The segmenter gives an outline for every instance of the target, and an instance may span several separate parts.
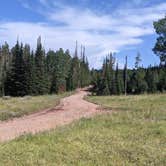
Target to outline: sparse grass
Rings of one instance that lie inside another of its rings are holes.
[[[31,114],[31,113],[39,111],[43,109],[50,108],[55,106],[59,103],[60,99],[71,94],[73,92],[66,92],[66,93],[58,95],[53,95],[35,96],[15,97],[5,98],[0,98],[0,120],[5,120],[16,117],[19,117],[23,115]]]
[[[107,165],[136,165],[140,166],[145,165],[145,166],[149,165],[166,166],[166,114],[165,110],[166,106],[166,95],[144,95],[142,96],[130,96],[126,97],[122,96],[116,97],[88,97],[88,100],[98,103],[105,107],[110,107],[117,110],[121,109],[121,111],[117,111],[110,114],[105,114],[88,119],[82,119],[67,126],[58,128],[58,129],[33,136],[30,135],[21,137],[8,143],[0,144],[0,165],[10,166],[29,165],[57,166],[66,165],[84,165],[88,166]]]

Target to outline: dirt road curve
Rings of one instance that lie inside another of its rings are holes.
[[[82,117],[89,117],[101,111],[97,109],[98,106],[92,103],[88,102],[82,99],[86,94],[87,96],[87,92],[80,89],[77,93],[71,96],[62,99],[60,105],[56,107],[51,109],[43,110],[43,111],[19,118],[14,119],[6,122],[0,122],[0,142],[8,141],[26,133],[30,133],[34,134],[40,131],[43,131],[51,129],[61,125],[68,124],[75,120],[79,119]]]

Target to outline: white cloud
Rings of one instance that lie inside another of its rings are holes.
[[[45,17],[49,20],[49,23],[41,23],[19,22],[1,22],[0,27],[0,34],[1,38],[0,40],[1,44],[4,40],[10,40],[10,44],[14,44],[16,40],[18,35],[21,41],[31,43],[33,47],[35,47],[37,38],[40,34],[42,36],[46,49],[52,48],[53,49],[58,49],[59,47],[68,48],[74,52],[74,47],[76,39],[81,43],[86,45],[87,54],[89,59],[91,62],[89,66],[98,67],[102,64],[102,59],[107,53],[111,51],[116,52],[121,51],[125,47],[129,47],[140,44],[143,41],[142,36],[153,34],[154,32],[152,25],[152,22],[164,16],[166,9],[166,3],[160,4],[156,6],[149,7],[140,9],[121,9],[121,8],[114,12],[116,14],[97,14],[89,9],[82,10],[56,3],[51,7],[51,11],[46,11],[42,12]],[[49,5],[46,0],[40,0],[43,6]],[[55,8],[58,7],[58,10]]]

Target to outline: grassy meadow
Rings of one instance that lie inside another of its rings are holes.
[[[161,120],[166,121],[166,94],[153,94],[149,95],[139,95],[119,96],[95,96],[87,97],[86,99],[89,101],[97,104],[104,108],[115,111],[124,111],[119,113],[121,114],[124,114],[131,117],[134,121],[134,119],[141,121],[145,120],[152,121],[157,121],[157,122]],[[123,112],[126,111],[128,112]]]
[[[166,95],[156,95],[124,96],[99,97],[93,96],[86,99],[99,104],[103,107],[106,107],[117,111],[87,119],[82,119],[71,124],[57,129],[32,136],[32,135],[24,136],[12,141],[0,145],[0,164],[5,166],[34,165],[48,166],[75,165],[97,166],[100,165],[106,166],[107,165],[139,165],[153,165],[162,166],[166,165]]]
[[[62,94],[57,95],[53,95],[35,96],[15,97],[8,97],[0,98],[0,120],[6,120],[11,118],[18,117],[25,115],[42,110],[43,109],[50,108],[55,106],[59,103],[60,99],[73,93],[71,92],[67,92]]]

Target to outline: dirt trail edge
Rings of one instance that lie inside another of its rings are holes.
[[[102,111],[96,108],[99,106],[82,99],[89,93],[83,90],[78,90],[76,94],[72,95],[61,100],[60,105],[54,108],[45,110],[20,118],[15,118],[15,119],[4,122],[0,122],[0,142],[8,141],[25,134],[30,133],[34,134],[43,131],[52,129],[62,125],[68,124],[75,120],[79,119],[83,117],[90,117]]]

